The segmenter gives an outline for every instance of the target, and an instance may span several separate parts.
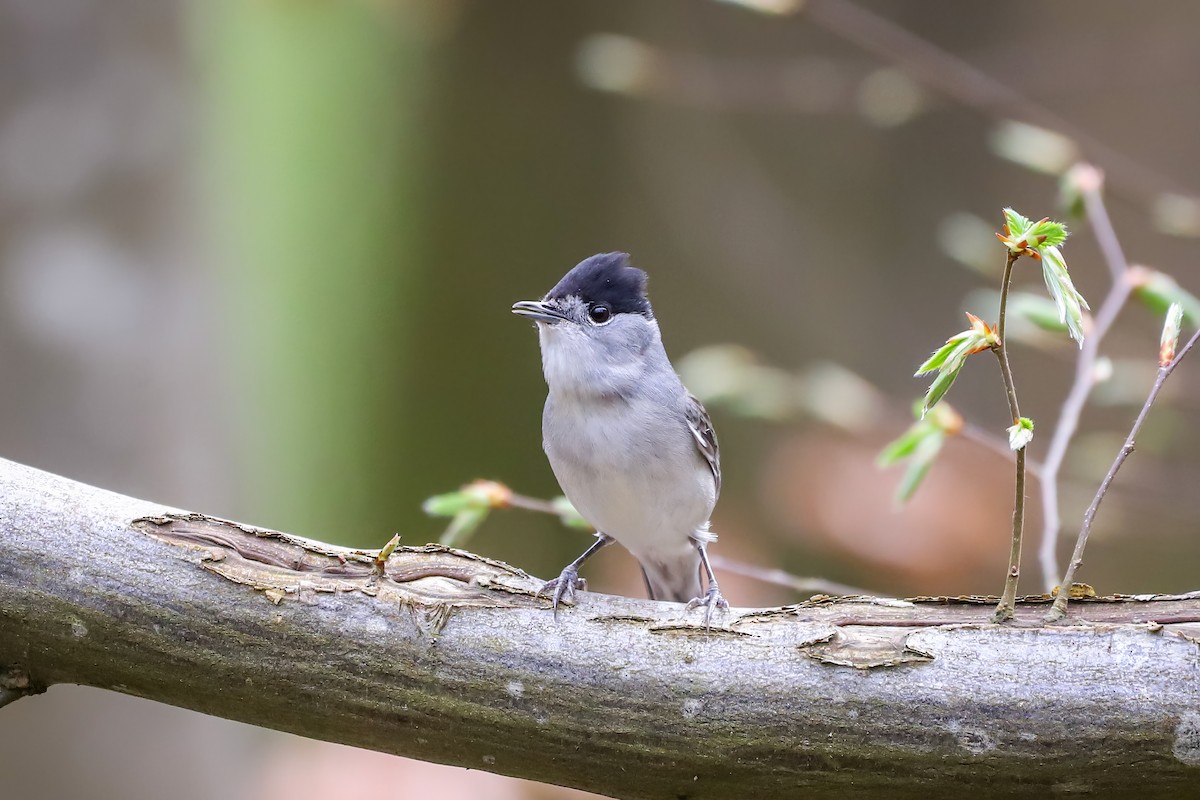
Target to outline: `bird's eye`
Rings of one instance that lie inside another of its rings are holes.
[[[606,324],[611,318],[611,311],[607,306],[601,305],[594,305],[589,310],[589,316],[594,323],[599,324]]]

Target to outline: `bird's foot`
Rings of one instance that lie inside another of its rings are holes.
[[[569,603],[574,603],[576,589],[586,590],[587,585],[585,580],[579,577],[577,568],[573,565],[569,565],[561,571],[558,577],[545,582],[538,592],[539,595],[550,594],[552,607],[555,617],[560,603],[565,599]]]
[[[714,582],[702,597],[695,598],[688,602],[685,608],[685,613],[699,607],[704,607],[704,624],[706,629],[711,627],[711,619],[715,609],[725,610],[729,608],[729,603],[720,592],[718,587]]]

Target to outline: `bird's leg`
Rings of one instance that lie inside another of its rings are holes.
[[[706,628],[710,626],[711,617],[714,609],[726,609],[730,606],[719,590],[718,583],[706,552],[706,542],[698,540],[692,540],[699,554],[706,574],[708,588],[703,596],[695,598],[688,602],[684,612],[700,607],[705,607],[704,620]]]
[[[553,611],[556,617],[558,605],[565,598],[573,602],[577,582],[579,581],[578,570],[591,556],[614,541],[611,537],[601,532],[596,534],[598,540],[593,544],[582,554],[564,568],[558,577],[546,582],[539,591],[539,595],[552,591],[551,599]]]

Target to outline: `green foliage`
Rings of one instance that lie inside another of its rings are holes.
[[[951,337],[945,344],[931,355],[918,369],[914,378],[937,370],[938,374],[927,390],[921,412],[922,417],[942,399],[957,377],[969,355],[989,349],[999,342],[995,332],[977,317],[968,314],[972,327]]]
[[[451,521],[439,539],[440,544],[458,547],[465,546],[476,530],[486,521],[494,504],[491,498],[483,492],[478,491],[474,483],[457,491],[434,496],[427,499],[422,505],[423,511],[432,516],[452,517]]]
[[[1064,224],[1044,218],[1034,223],[1011,208],[1005,208],[1003,212],[1005,220],[1005,233],[996,235],[1015,256],[1029,256],[1041,262],[1044,281],[1057,309],[1060,322],[1065,324],[1069,333],[1081,346],[1084,337],[1083,326],[1083,311],[1089,308],[1087,302],[1074,286],[1069,274],[1065,260],[1060,249],[1069,235]]]
[[[1065,243],[1068,233],[1065,225],[1045,218],[1034,223],[1011,208],[1005,208],[1003,212],[1005,219],[1008,237],[1012,241],[1008,245],[1012,250],[1020,251],[1027,247],[1036,248],[1047,246],[1059,246]]]
[[[1068,328],[1064,320],[1060,317],[1056,303],[1046,297],[1025,292],[1014,292],[1009,295],[1008,308],[1008,313],[1023,318],[1042,330],[1054,333],[1067,332]]]
[[[1171,364],[1175,357],[1183,319],[1183,310],[1181,305],[1175,303],[1170,306],[1165,319],[1160,341],[1160,354],[1159,361],[1160,367],[1165,367]]]
[[[910,460],[895,494],[896,503],[905,503],[909,501],[919,487],[935,461],[943,446],[946,436],[945,432],[937,431],[922,438],[915,450]]]
[[[1003,212],[1006,227],[1008,235],[1015,240],[1019,240],[1022,234],[1032,226],[1031,221],[1011,208],[1004,208]]]
[[[1084,338],[1083,325],[1083,310],[1090,308],[1083,297],[1074,286],[1068,273],[1066,263],[1057,247],[1049,246],[1040,249],[1044,281],[1058,310],[1060,321],[1065,323],[1071,336],[1081,347]]]
[[[432,496],[424,501],[422,508],[425,513],[431,516],[453,516],[471,507],[475,501],[465,492],[463,490]]]
[[[559,496],[552,499],[550,503],[557,513],[562,524],[567,527],[588,530],[592,530],[592,526],[584,519],[565,496]]]
[[[493,508],[507,508],[514,496],[507,486],[493,481],[477,480],[454,492],[434,496],[427,499],[422,506],[424,511],[431,516],[447,516],[453,518],[439,540],[441,544],[449,546],[464,546],[474,533],[486,520]]]
[[[925,414],[924,402],[918,401],[914,406],[914,415],[919,418],[899,437],[884,448],[877,458],[877,464],[881,467],[887,467],[907,461],[907,466],[895,494],[895,501],[899,504],[906,503],[914,495],[938,456],[947,437],[961,430],[962,418],[946,404],[939,405],[932,413]]]
[[[495,481],[477,480],[460,488],[456,491],[432,496],[424,501],[422,508],[429,516],[450,517],[451,521],[439,539],[440,544],[458,547],[464,546],[489,516],[493,509],[515,507],[555,514],[564,526],[592,531],[592,526],[581,516],[565,496],[556,497],[548,502],[517,495],[506,485]]]
[[[1172,304],[1177,304],[1181,307],[1184,320],[1189,324],[1194,326],[1200,324],[1200,299],[1183,288],[1170,276],[1159,271],[1143,267],[1131,268],[1135,296],[1156,314],[1165,314]]]

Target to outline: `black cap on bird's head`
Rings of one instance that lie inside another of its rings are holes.
[[[642,270],[630,265],[630,256],[622,251],[593,255],[572,268],[546,296],[545,300],[554,300],[576,295],[587,305],[602,303],[614,313],[635,313],[653,315],[646,293],[647,274]]]
[[[565,301],[575,297],[587,310],[593,322],[604,323],[614,315],[630,313],[653,318],[653,312],[646,293],[647,273],[630,265],[628,253],[612,252],[591,256],[571,269],[540,302],[525,301],[514,305],[513,312],[541,322],[553,322],[566,317],[561,313]]]

